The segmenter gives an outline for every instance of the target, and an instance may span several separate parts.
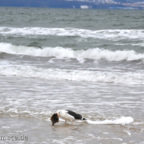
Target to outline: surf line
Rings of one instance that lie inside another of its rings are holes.
[[[110,125],[114,124],[112,125],[116,124],[117,126],[117,124],[122,125],[129,124],[135,121],[134,120],[132,117],[123,117],[125,116],[119,118],[114,120],[109,120],[97,121],[87,120],[85,121],[89,124],[102,125],[107,125],[110,124],[108,125],[112,124]]]
[[[108,119],[101,121],[94,121],[81,117],[83,116],[73,111],[69,110],[58,110],[57,112],[52,115],[50,119],[52,123],[53,127],[54,125],[54,124],[59,122],[59,118],[63,118],[61,119],[65,120],[65,125],[67,121],[68,121],[72,122],[72,126],[74,121],[75,121],[79,122],[84,121],[88,123],[89,124],[94,124],[101,125],[99,124],[103,125],[106,124],[104,125],[109,124],[119,124],[123,125],[132,123],[135,120],[131,117],[125,117],[123,116],[119,118],[112,120],[106,120]]]

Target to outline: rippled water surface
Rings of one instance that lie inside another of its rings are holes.
[[[1,120],[0,143],[54,143],[76,143],[80,144],[89,143],[93,144],[97,143],[102,144],[144,144],[144,89],[144,28],[143,11],[111,10],[78,10],[22,8],[0,8],[0,101],[0,114]],[[72,127],[70,122],[66,125],[62,119],[56,126],[51,126],[50,116],[59,109],[70,109],[83,115],[88,120],[84,121],[76,121]]]

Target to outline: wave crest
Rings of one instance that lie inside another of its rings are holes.
[[[105,71],[107,72],[97,71],[80,70],[76,70],[58,69],[50,69],[39,68],[32,66],[19,66],[1,65],[0,68],[0,75],[14,76],[18,76],[32,78],[39,78],[51,80],[61,80],[78,81],[97,82],[102,82],[120,84],[144,84],[144,74],[139,72],[127,72],[123,73],[119,72],[111,72]]]
[[[54,57],[59,59],[63,59],[67,58],[72,59],[78,59],[76,60],[83,59],[101,60],[114,61],[135,61],[144,60],[144,53],[137,53],[133,50],[119,50],[113,51],[104,49],[96,48],[90,48],[86,50],[74,50],[70,48],[56,47],[47,47],[41,48],[22,46],[17,46],[7,43],[0,43],[0,50],[1,54],[2,52],[10,54],[21,55],[25,55],[39,57]]]
[[[4,35],[4,36],[8,35],[15,36],[33,36],[31,35],[38,36],[46,36],[50,35],[59,36],[76,36],[84,38],[91,38],[102,39],[113,40],[130,39],[139,39],[143,40],[144,38],[144,30],[131,29],[131,30],[115,29],[97,30],[78,29],[76,28],[52,28],[34,27],[26,27],[22,28],[6,27],[0,27],[0,35]]]

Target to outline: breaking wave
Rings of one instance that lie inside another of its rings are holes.
[[[51,118],[52,113],[51,111],[43,110],[38,111],[32,110],[27,110],[29,109],[25,110],[24,109],[22,110],[21,108],[9,107],[8,106],[6,107],[0,108],[0,115],[4,115],[12,117],[17,117],[34,118],[39,119],[47,121],[50,121],[50,116]],[[118,118],[107,119],[103,120],[92,120],[88,119],[85,121],[81,121],[79,120],[75,122],[78,123],[85,122],[89,124],[100,125],[121,125],[130,124],[134,122],[134,119],[132,117],[128,117],[122,116]],[[61,119],[60,118],[60,122],[62,122],[65,120]]]
[[[85,120],[88,122],[86,123],[99,125],[102,124],[100,125],[114,124],[122,124],[123,125],[132,123],[134,120],[132,117],[121,117],[113,120],[109,120],[97,121]]]
[[[119,50],[113,51],[105,49],[95,48],[90,48],[86,50],[74,50],[70,48],[56,47],[47,47],[41,48],[22,46],[21,45],[19,46],[13,45],[9,43],[0,43],[0,50],[1,54],[2,52],[10,54],[21,55],[25,55],[39,57],[54,57],[59,59],[63,59],[67,58],[72,59],[87,59],[98,60],[117,61],[136,61],[138,60],[143,61],[144,59],[144,53],[138,53],[133,50]]]
[[[0,35],[4,35],[4,36],[8,35],[15,36],[30,36],[34,35],[34,36],[38,35],[39,36],[46,36],[50,35],[59,36],[76,36],[84,38],[89,38],[104,39],[113,40],[130,39],[139,39],[143,40],[144,38],[144,30],[139,30],[135,29],[129,30],[113,29],[103,30],[89,30],[85,29],[69,28],[52,28],[34,27],[26,27],[22,28],[6,27],[0,27]]]
[[[9,65],[0,65],[0,75],[12,76],[16,76],[32,78],[39,78],[51,80],[61,80],[78,81],[97,82],[102,82],[120,84],[144,84],[144,73],[142,72],[119,72],[113,71],[115,72],[105,71],[98,71],[80,70],[75,70],[52,68],[47,69],[43,68],[39,68],[32,66]]]

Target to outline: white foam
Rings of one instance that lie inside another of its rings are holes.
[[[84,38],[89,38],[104,39],[113,40],[130,39],[139,39],[143,40],[144,38],[144,30],[136,29],[130,29],[132,30],[124,29],[117,29],[95,30],[80,29],[74,28],[52,28],[34,27],[25,27],[21,28],[7,27],[0,27],[0,34],[6,36],[4,35],[21,36],[34,36],[38,35],[43,36],[51,35],[60,36],[78,36]]]
[[[37,57],[37,56],[44,57],[54,57],[59,59],[63,59],[67,58],[71,59],[73,58],[77,59],[80,63],[84,63],[84,59],[88,59],[99,60],[104,59],[110,61],[129,61],[140,60],[144,61],[144,53],[137,53],[133,50],[121,50],[113,51],[104,49],[96,48],[90,48],[86,50],[74,50],[70,48],[56,47],[53,48],[53,47],[37,48],[33,47],[21,46],[16,46],[9,43],[0,43],[0,52],[4,52],[9,54],[24,55],[34,56]]]
[[[96,71],[78,70],[60,69],[51,68],[47,69],[43,68],[38,68],[34,66],[18,65],[0,65],[0,75],[12,76],[16,76],[32,78],[41,78],[51,80],[62,80],[79,81],[98,82],[114,83],[119,84],[144,84],[144,73],[132,72],[122,72],[124,73],[118,72],[112,72],[108,71],[106,72],[100,71]]]
[[[118,125],[116,124],[120,125],[121,124],[122,125],[129,124],[135,121],[134,120],[132,117],[123,117],[113,120],[109,120],[99,121],[95,121],[87,120],[85,121],[89,124],[104,125],[111,124],[115,124]]]
[[[144,121],[142,122],[134,122],[133,125],[144,125]]]
[[[47,109],[39,110],[38,111],[33,108],[31,110],[28,108],[27,107],[23,108],[22,109],[20,102],[16,107],[12,107],[11,105],[4,107],[6,106],[0,107],[0,114],[12,116],[16,116],[31,117],[41,119],[43,119],[47,121],[50,121],[50,116],[51,118],[52,113],[51,111],[47,111]],[[137,125],[137,122],[134,122],[134,119],[132,117],[128,116],[128,117],[123,116],[118,118],[113,119],[99,120],[95,120],[95,121],[88,119],[83,121],[81,120],[77,120],[74,122],[79,123],[85,122],[89,124],[100,125],[107,125],[111,124],[120,125],[130,124],[132,123],[136,125]],[[64,120],[60,118],[60,121],[63,122],[64,122]],[[143,124],[142,122],[141,124]]]
[[[11,116],[12,117],[16,117],[20,116],[25,117],[29,117],[41,119],[48,121],[49,121],[49,117],[51,114],[51,112],[49,111],[46,110],[48,109],[39,110],[35,111],[37,110],[33,108],[30,109],[26,107],[27,108],[22,108],[21,105],[21,103],[18,104],[14,107],[13,107],[9,105],[1,107],[0,108],[0,114],[5,115]]]

